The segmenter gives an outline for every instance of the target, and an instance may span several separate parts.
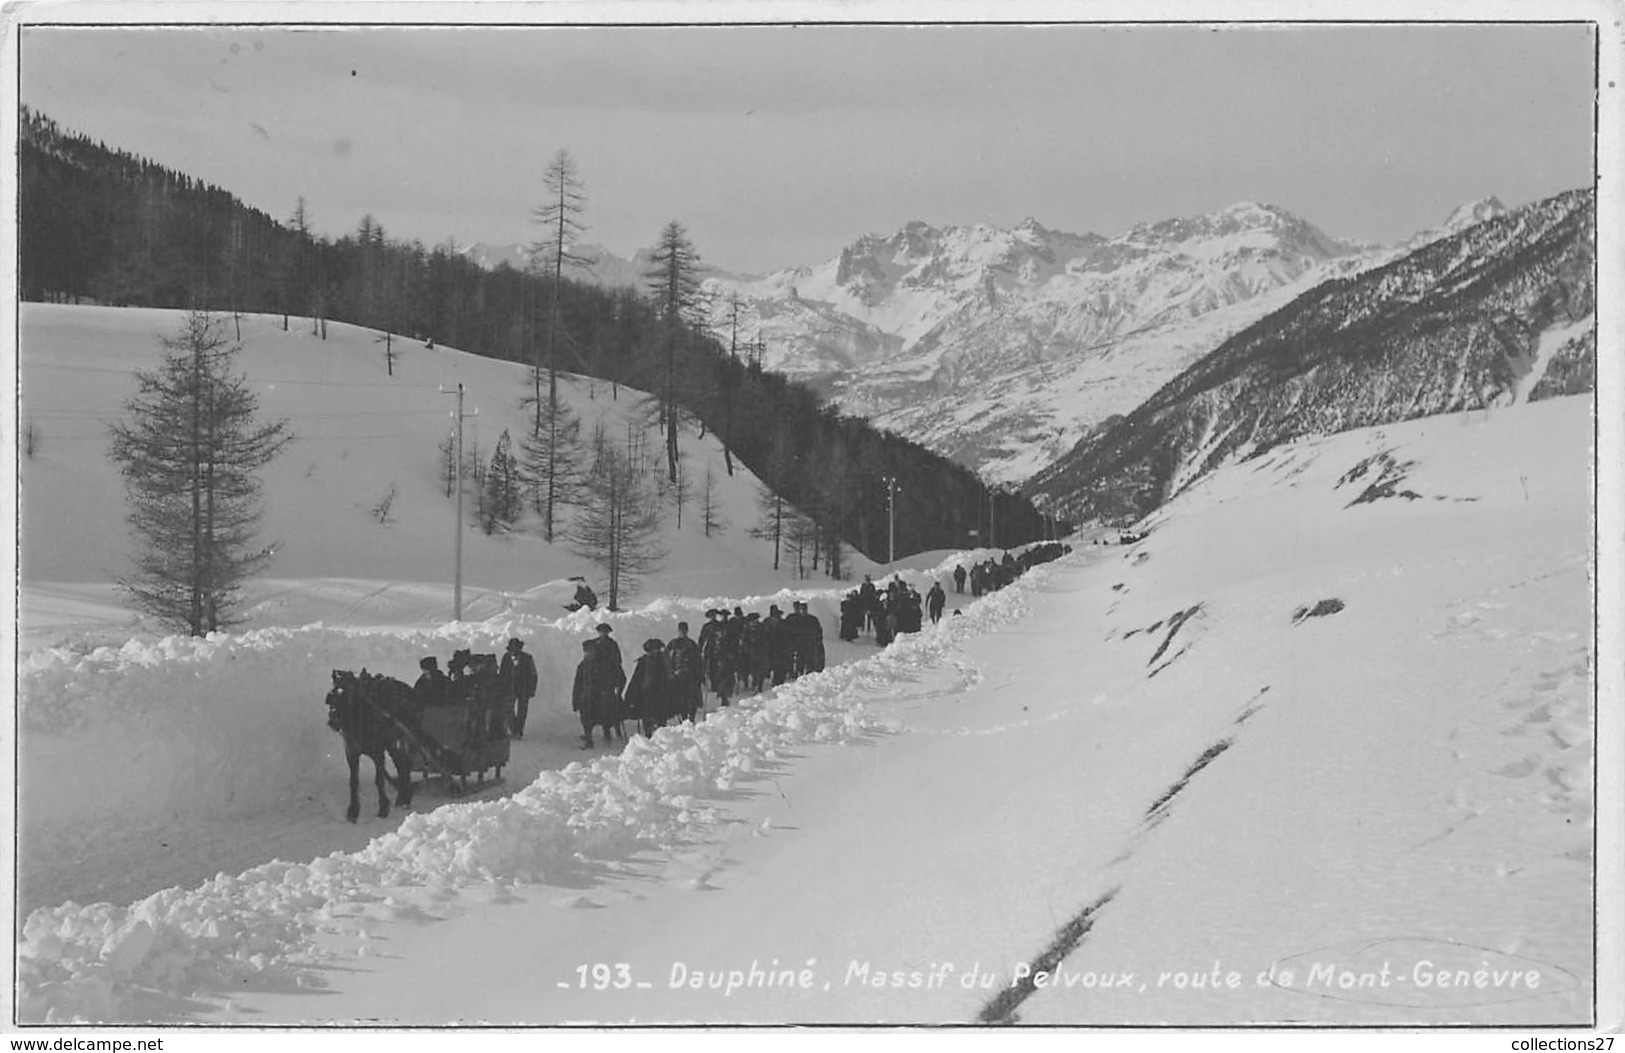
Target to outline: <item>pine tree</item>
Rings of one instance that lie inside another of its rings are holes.
[[[797,577],[803,579],[807,577],[809,558],[816,570],[818,529],[814,521],[792,509],[785,519],[783,530],[785,543],[795,561]]]
[[[704,536],[708,539],[714,535],[724,533],[729,524],[719,504],[715,474],[712,465],[708,463],[704,480],[699,496],[701,517]]]
[[[485,481],[487,470],[487,465],[480,451],[479,441],[477,433],[465,439],[463,474],[463,486],[472,486],[474,498],[473,515],[475,524],[483,524],[486,516],[486,496]]]
[[[660,391],[661,419],[665,429],[668,479],[675,482],[678,456],[677,439],[676,349],[701,305],[700,279],[698,273],[700,258],[681,223],[671,220],[663,230],[644,276],[659,318],[661,346],[664,353],[664,376]]]
[[[119,583],[142,609],[199,637],[235,623],[233,615],[241,582],[269,561],[271,549],[252,550],[261,510],[259,472],[291,441],[284,421],[256,424],[257,400],[242,377],[230,372],[238,347],[226,340],[217,321],[204,311],[188,312],[175,337],[162,340],[168,354],[155,372],[136,372],[138,393],[125,403],[130,421],[111,424],[111,453],[125,479],[130,524],[141,541],[135,574]]]
[[[520,438],[519,473],[522,488],[535,512],[542,517],[544,539],[553,542],[561,508],[579,504],[583,496],[582,479],[585,455],[580,435],[581,421],[565,403],[559,402],[542,428],[529,430]]]
[[[667,487],[667,495],[671,500],[675,510],[675,527],[680,530],[682,525],[682,515],[685,507],[692,500],[693,494],[692,481],[682,455],[679,454],[677,469],[674,477]]]
[[[521,486],[517,461],[511,451],[511,439],[508,431],[504,429],[497,443],[483,481],[484,498],[481,502],[481,525],[487,535],[510,529],[516,524],[522,509]]]
[[[759,517],[757,523],[751,527],[749,533],[751,537],[773,542],[773,570],[779,570],[781,554],[786,533],[787,520],[794,512],[776,491],[758,485],[757,501]]]
[[[636,471],[623,451],[603,439],[586,484],[591,498],[573,521],[570,538],[574,552],[602,567],[608,582],[608,607],[615,610],[622,595],[635,592],[641,575],[659,567],[667,555],[659,545],[659,501],[647,479]]]

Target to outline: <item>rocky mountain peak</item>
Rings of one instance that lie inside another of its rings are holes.
[[[1026,240],[1042,240],[1047,238],[1051,232],[1031,216],[1027,216],[1014,229],[1014,233],[1020,235]]]
[[[1462,205],[1454,209],[1443,225],[1446,231],[1458,231],[1468,227],[1506,214],[1509,209],[1496,197],[1492,195]]]

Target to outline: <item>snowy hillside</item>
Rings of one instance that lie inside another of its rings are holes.
[[[508,429],[516,443],[527,424],[519,399],[530,391],[527,368],[396,338],[392,377],[377,332],[334,323],[325,342],[312,336],[307,318],[283,333],[280,317],[246,316],[238,365],[259,397],[262,417],[286,417],[296,441],[266,472],[264,540],[276,553],[264,577],[249,583],[246,627],[441,622],[451,617],[454,512],[441,471],[458,382],[466,388],[465,450],[488,461],[499,435]],[[131,567],[122,482],[109,457],[106,422],[120,415],[135,386],[130,370],[156,366],[180,316],[174,311],[24,304],[21,313],[21,420],[34,436],[34,453],[20,460],[22,615],[25,650],[44,643],[122,642],[136,627],[110,585]],[[794,576],[771,571],[772,547],[746,536],[755,518],[755,480],[745,468],[729,478],[717,443],[684,429],[683,450],[691,484],[698,489],[710,469],[727,531],[708,540],[692,504],[663,541],[671,556],[624,605],[664,594],[694,595],[721,579],[737,582],[736,592],[772,592]],[[549,546],[529,521],[510,536],[487,536],[470,523],[464,532],[465,615],[473,620],[508,612],[560,614],[571,593],[562,580],[581,574],[604,596],[602,573],[562,541]],[[641,428],[649,406],[643,393],[568,375],[559,389],[588,434],[600,418],[617,444]],[[373,511],[393,492],[385,522]]]
[[[206,1023],[929,1022],[1584,1024],[1592,1019],[1592,723],[1589,559],[1591,399],[1570,397],[1309,440],[1216,472],[1160,512],[1137,545],[1087,545],[986,598],[950,597],[963,613],[879,652],[866,638],[832,653],[832,668],[612,755],[542,770],[513,795],[355,827],[373,841],[297,853],[325,835],[312,813],[287,815],[289,852],[131,901],[35,910],[21,931],[19,1005],[22,1018]],[[122,811],[158,830],[173,801],[267,811],[266,794],[314,792],[342,781],[330,758],[312,783],[278,786],[299,754],[330,749],[314,690],[331,664],[393,669],[462,635],[404,624],[364,632],[320,627],[24,657],[22,811],[112,829]],[[485,648],[517,628],[546,659],[545,683],[587,624],[537,614],[504,614],[463,634]],[[726,573],[614,622],[632,640],[733,591]],[[115,760],[94,785],[51,797],[52,759],[100,753],[127,728],[139,755]],[[186,755],[139,757],[168,743],[221,763],[203,770]],[[559,696],[541,706],[551,734],[569,723]],[[238,827],[208,824],[230,860]],[[79,873],[121,874],[88,851]],[[1378,485],[1392,464],[1407,494]],[[827,627],[831,593],[811,592]]]

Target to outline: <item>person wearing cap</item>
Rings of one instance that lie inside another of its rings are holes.
[[[706,612],[711,619],[702,630],[699,639],[702,665],[706,681],[719,698],[721,707],[728,707],[734,687],[735,665],[734,649],[730,642],[731,638],[726,621],[727,611],[719,608]]]
[[[706,621],[701,627],[697,640],[702,662],[702,668],[706,673],[705,679],[709,679],[709,669],[711,652],[723,630],[723,617],[726,612],[717,608],[710,608],[705,613]]]
[[[499,673],[508,725],[509,734],[516,739],[523,739],[523,731],[527,719],[529,702],[534,695],[538,684],[538,676],[533,657],[523,649],[523,642],[517,638],[512,638],[508,642],[506,651],[501,661]]]
[[[595,628],[596,638],[589,642],[602,657],[607,665],[612,663],[616,669],[621,671],[617,690],[625,684],[625,678],[622,654],[617,642],[612,637],[613,628],[607,623],[599,623]]]
[[[565,610],[574,611],[584,607],[588,609],[596,609],[598,602],[597,596],[584,580],[576,579],[577,583],[572,603],[566,606]]]
[[[413,692],[420,706],[441,704],[445,701],[450,680],[438,667],[438,660],[433,656],[427,656],[419,661],[421,673],[414,685]]]
[[[754,611],[744,616],[739,635],[738,672],[740,683],[750,685],[753,692],[760,693],[766,684],[770,672],[767,634],[760,613]]]
[[[859,636],[860,626],[864,618],[859,592],[852,590],[840,601],[839,636],[843,641],[855,642]]]
[[[784,618],[784,627],[787,649],[787,677],[793,680],[806,671],[809,652],[803,605],[800,601],[792,601],[792,612]]]
[[[769,675],[774,685],[782,685],[788,677],[792,676],[794,641],[792,637],[792,627],[777,605],[771,605],[767,617],[762,623],[762,631],[765,639]]]
[[[643,654],[637,659],[633,673],[626,685],[624,698],[626,714],[639,723],[644,736],[650,736],[671,717],[672,712],[669,670],[664,655],[664,643],[658,639],[650,638],[643,645]]]
[[[671,677],[674,716],[694,722],[703,704],[701,682],[701,651],[695,640],[688,635],[689,627],[687,621],[680,621],[677,626],[678,635],[666,643],[665,652]]]
[[[862,613],[865,627],[878,634],[880,617],[882,613],[880,595],[870,575],[866,574],[863,582],[858,591],[860,599],[859,608]]]
[[[793,614],[786,619],[792,635],[792,645],[795,652],[793,675],[798,676],[804,673],[820,671],[824,668],[825,660],[822,626],[817,617],[811,614],[805,601],[794,601]]]
[[[583,656],[576,669],[572,692],[572,708],[578,715],[582,727],[583,749],[591,749],[594,743],[593,730],[602,726],[605,745],[609,744],[619,726],[620,700],[618,696],[618,683],[610,675],[610,667],[604,662],[594,640],[582,641]]]

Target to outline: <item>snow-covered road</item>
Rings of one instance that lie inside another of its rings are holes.
[[[373,1022],[398,1025],[686,1022],[1363,1023],[1582,1024],[1593,1014],[1593,711],[1588,563],[1587,399],[1524,406],[1492,418],[1437,418],[1295,445],[1218,473],[1149,523],[1135,546],[1084,547],[921,633],[614,756],[545,773],[510,797],[416,814],[360,850],[160,894],[134,907],[36,912],[23,938],[24,1013],[218,1024]],[[411,655],[421,638],[295,636],[275,646],[370,648],[372,655]],[[625,623],[628,637],[676,612],[662,605]]]

